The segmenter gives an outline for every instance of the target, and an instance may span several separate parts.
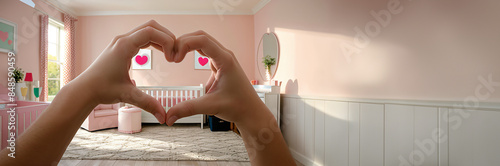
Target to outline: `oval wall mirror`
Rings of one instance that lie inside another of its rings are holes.
[[[258,70],[263,80],[269,81],[273,79],[276,73],[278,67],[280,54],[280,50],[278,39],[274,32],[273,34],[272,32],[270,33],[265,33],[262,37],[259,44],[257,54],[257,58],[256,58]]]

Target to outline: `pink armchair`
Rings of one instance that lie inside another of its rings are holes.
[[[89,131],[101,130],[102,129],[113,128],[118,127],[118,111],[120,107],[119,103],[115,104],[101,104],[94,108],[94,109],[85,120],[81,126],[83,128]]]

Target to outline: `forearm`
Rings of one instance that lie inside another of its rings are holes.
[[[246,118],[251,121],[243,122],[236,124],[238,128],[245,143],[246,148],[252,165],[295,165],[295,162],[288,149],[274,116],[271,113],[265,105],[260,104],[257,109],[263,111],[259,111],[251,118]]]
[[[18,139],[16,143],[16,158],[7,157],[8,151],[4,149],[1,153],[0,160],[1,158],[0,165],[46,165],[58,163],[77,130],[93,108],[98,104],[93,102],[91,94],[87,89],[81,87],[87,87],[81,84],[81,82],[74,81],[61,89],[52,103],[40,116]]]

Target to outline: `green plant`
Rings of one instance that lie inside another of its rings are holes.
[[[17,68],[12,72],[14,73],[13,78],[14,78],[16,83],[17,83],[21,82],[23,77],[24,77],[24,72],[21,68]]]
[[[271,56],[267,55],[263,57],[263,59],[262,64],[263,62],[267,70],[270,70],[272,65],[275,65],[276,63],[276,58],[271,58]]]

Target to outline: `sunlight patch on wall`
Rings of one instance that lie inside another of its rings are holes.
[[[281,28],[274,28],[280,42],[281,55],[280,56],[280,62],[275,79],[280,80],[285,82],[290,79],[296,79],[302,84],[299,87],[299,94],[317,94],[316,92],[324,91],[324,88],[336,89],[343,87],[352,87],[353,85],[364,86],[374,86],[378,84],[382,84],[390,71],[391,60],[390,57],[400,53],[401,49],[393,49],[395,46],[373,40],[368,46],[364,48],[357,54],[351,56],[350,62],[343,53],[342,48],[342,44],[352,42],[355,38],[340,34],[336,34]],[[348,89],[339,91],[340,94],[345,93]]]

